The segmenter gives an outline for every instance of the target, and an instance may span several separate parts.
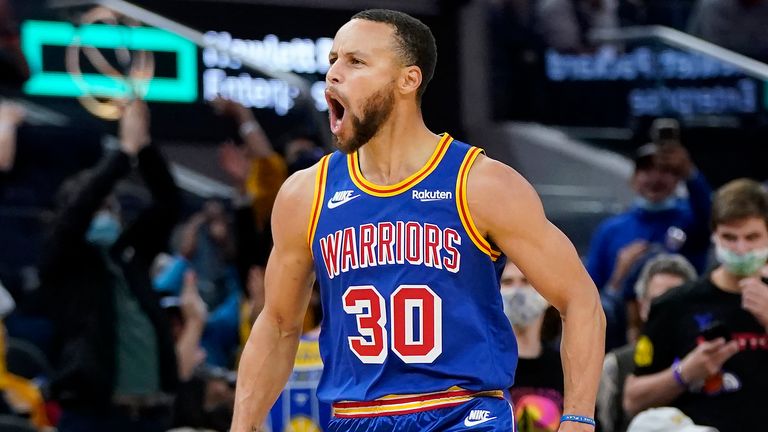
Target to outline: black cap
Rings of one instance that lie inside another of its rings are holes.
[[[652,167],[654,164],[654,159],[659,149],[657,145],[653,143],[648,143],[643,145],[636,149],[634,159],[635,165],[635,169],[638,170],[646,169]]]

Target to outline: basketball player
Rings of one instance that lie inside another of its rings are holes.
[[[372,10],[357,14],[337,32],[331,51],[326,93],[331,128],[339,151],[323,158],[318,164],[289,178],[279,192],[273,213],[274,248],[267,267],[265,307],[255,324],[240,363],[233,432],[257,431],[291,372],[314,273],[320,282],[323,313],[319,343],[324,366],[317,397],[333,404],[332,431],[513,431],[513,416],[502,390],[512,386],[517,358],[515,338],[503,311],[498,279],[508,255],[546,299],[560,311],[564,322],[562,354],[565,378],[565,416],[559,431],[594,431],[593,411],[604,346],[604,317],[595,288],[568,239],[546,219],[539,199],[530,185],[512,169],[483,155],[481,150],[426,129],[420,110],[421,97],[433,74],[437,51],[431,31],[419,21],[398,11]]]

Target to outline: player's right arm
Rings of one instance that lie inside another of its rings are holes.
[[[259,431],[267,414],[284,387],[292,371],[305,313],[311,295],[312,269],[312,258],[307,239],[307,229],[313,197],[316,166],[297,173],[288,179],[279,191],[272,213],[272,226],[274,246],[267,265],[265,276],[265,306],[255,322],[242,354],[238,374],[232,432],[248,432]]]

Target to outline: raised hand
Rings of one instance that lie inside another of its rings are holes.
[[[132,156],[138,154],[141,149],[145,147],[150,143],[149,126],[150,117],[148,108],[145,102],[138,100],[132,100],[124,109],[123,115],[120,120],[119,130],[120,146],[125,153]]]

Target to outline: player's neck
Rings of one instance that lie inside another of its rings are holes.
[[[359,150],[360,162],[360,167],[365,178],[375,184],[386,185],[395,184],[405,179],[416,172],[424,166],[434,152],[439,142],[440,137],[431,132],[424,124],[419,112],[407,111],[398,112],[396,110],[373,139]]]

